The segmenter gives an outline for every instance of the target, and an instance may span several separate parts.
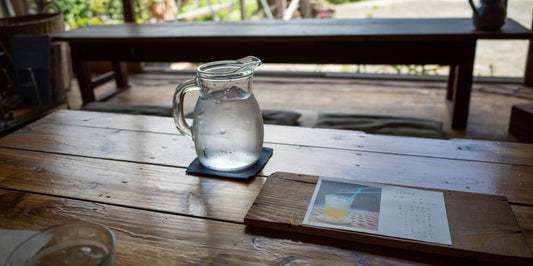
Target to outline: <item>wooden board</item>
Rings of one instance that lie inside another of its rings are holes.
[[[533,165],[533,145],[527,145],[519,143],[486,141],[469,139],[457,139],[443,140],[377,135],[354,131],[340,130],[316,129],[310,130],[306,127],[292,127],[269,125],[265,125],[265,143],[278,143],[318,147],[322,147],[384,153],[417,155],[418,156],[454,159],[522,165]],[[172,118],[152,116],[135,116],[111,113],[89,112],[83,112],[68,110],[60,110],[40,120],[39,123],[58,125],[68,125],[95,128],[117,129],[131,131],[139,131],[179,135]],[[355,95],[345,95],[337,98],[366,98],[369,94],[362,97]],[[494,102],[496,98],[486,99],[485,103]],[[302,95],[303,91],[299,91],[292,94]],[[287,98],[285,104],[295,100]],[[419,112],[425,113],[427,109],[419,110]],[[143,88],[148,92],[152,89]],[[278,102],[281,96],[277,96]],[[353,100],[349,100],[353,106]],[[325,90],[322,85],[321,91]],[[311,97],[307,99],[312,102]],[[394,112],[399,113],[395,108]],[[383,98],[382,94],[379,98]]]
[[[220,221],[216,219],[205,219],[119,206],[112,204],[100,203],[11,190],[0,189],[0,225],[1,229],[43,230],[51,226],[71,222],[90,222],[103,224],[112,230],[116,238],[116,243],[113,261],[114,265],[284,265],[325,265],[346,266],[357,265],[362,262],[372,265],[435,265],[439,264],[458,265],[469,265],[463,261],[455,258],[440,256],[429,256],[416,252],[397,251],[391,248],[367,249],[363,246],[352,245],[348,246],[345,241],[294,234],[290,235],[259,229],[250,230],[240,223]]]
[[[518,224],[506,199],[502,196],[439,190],[443,191],[452,241],[452,246],[417,241],[363,233],[324,228],[302,224],[309,203],[319,177],[285,173],[276,173],[268,178],[261,191],[244,219],[245,225],[268,228],[328,237],[404,249],[494,262],[517,263],[533,262],[533,257],[523,233]]]

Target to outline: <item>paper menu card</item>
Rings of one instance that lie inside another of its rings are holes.
[[[372,183],[351,181],[342,179],[319,177],[318,181],[304,219],[303,224],[389,236],[448,245],[452,245],[443,193],[438,192]]]

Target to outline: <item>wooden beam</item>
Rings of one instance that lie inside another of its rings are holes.
[[[239,0],[240,5],[241,19],[242,20],[246,20],[246,5],[245,0]]]
[[[276,0],[275,3],[276,3],[275,16],[276,19],[283,19],[284,14],[287,7],[287,0]]]
[[[299,8],[303,18],[310,18],[312,17],[311,10],[311,4],[309,0],[301,0],[300,2],[300,6]]]

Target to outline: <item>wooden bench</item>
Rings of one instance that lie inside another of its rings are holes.
[[[452,129],[465,129],[467,125],[476,43],[480,39],[533,39],[533,32],[509,18],[501,31],[493,32],[474,31],[471,19],[454,18],[456,19],[364,19],[318,20],[308,19],[288,21],[269,20],[229,22],[183,22],[159,24],[128,24],[91,26],[51,35],[53,41],[66,41],[70,43],[73,65],[79,84],[84,104],[97,100],[93,91],[98,82],[92,82],[87,61],[113,61],[118,91],[127,87],[127,74],[124,61],[159,61],[170,62],[175,61],[206,62],[224,59],[235,59],[250,55],[257,56],[267,63],[357,64],[435,64],[451,66],[449,74],[447,100],[451,102]]]

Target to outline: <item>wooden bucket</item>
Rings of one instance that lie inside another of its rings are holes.
[[[21,35],[44,34],[63,31],[64,29],[64,18],[62,13],[51,13],[49,14],[37,14],[9,17],[0,19],[0,36],[9,38],[15,35]]]
[[[64,17],[61,6],[57,2],[56,0],[51,0],[46,3],[39,14],[22,15],[18,16],[3,18],[0,19],[0,40],[3,44],[4,48],[10,54],[11,38],[15,35],[27,35],[46,34],[64,31]],[[48,12],[53,4],[59,12],[56,13],[48,13]]]

